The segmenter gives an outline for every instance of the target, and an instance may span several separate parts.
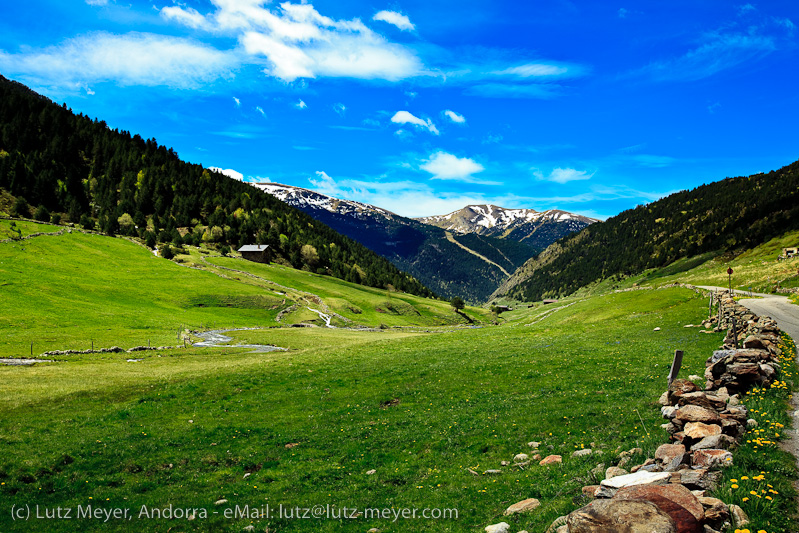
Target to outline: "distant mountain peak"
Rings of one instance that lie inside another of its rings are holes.
[[[341,199],[311,190],[299,187],[270,182],[263,182],[252,184],[257,188],[297,208],[322,209],[334,213],[357,216],[358,213],[367,214],[373,214],[378,213],[383,216],[390,217],[399,216],[390,211],[376,206],[355,201]]]
[[[531,238],[536,233],[544,226],[558,226],[567,233],[577,231],[598,220],[558,209],[552,209],[541,212],[531,209],[509,209],[490,204],[470,205],[445,215],[422,217],[416,219],[421,222],[443,228],[449,231],[464,234],[473,233],[510,238],[521,241]]]

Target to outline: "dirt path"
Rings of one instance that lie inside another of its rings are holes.
[[[502,271],[506,276],[510,277],[511,275],[508,271],[498,264],[458,242],[450,232],[445,232],[446,237],[449,241],[468,252],[476,256],[482,260],[496,267]]]

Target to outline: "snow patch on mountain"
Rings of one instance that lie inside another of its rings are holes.
[[[378,207],[354,201],[340,199],[307,189],[275,183],[268,182],[252,184],[257,188],[296,208],[305,208],[325,210],[334,213],[354,216],[358,218],[378,215],[389,218],[397,217],[394,213]]]
[[[531,231],[543,224],[561,224],[572,231],[577,231],[598,220],[556,209],[539,212],[532,209],[509,209],[487,204],[485,205],[470,205],[449,214],[417,218],[421,222],[437,226],[460,234],[475,233],[482,234],[486,233],[497,234],[503,231],[512,229],[517,230],[528,226]]]

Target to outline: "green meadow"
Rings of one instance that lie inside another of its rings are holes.
[[[707,300],[691,290],[676,288],[604,294],[504,313],[496,327],[485,310],[465,309],[475,328],[443,302],[361,287],[313,274],[218,257],[195,261],[206,271],[156,258],[147,249],[120,239],[75,233],[0,244],[0,333],[2,356],[26,356],[30,341],[44,349],[85,348],[87,338],[104,345],[174,344],[179,329],[258,327],[229,333],[236,343],[271,344],[286,350],[264,353],[232,347],[188,348],[116,354],[85,354],[56,357],[57,362],[0,368],[0,531],[240,531],[251,525],[258,531],[481,531],[487,525],[507,520],[514,530],[544,531],[554,519],[585,504],[581,486],[599,482],[593,468],[618,464],[620,450],[643,448],[632,460],[641,462],[667,439],[657,405],[675,349],[686,351],[681,376],[703,373],[705,359],[724,337],[683,326],[700,322],[707,312]],[[752,513],[769,532],[782,531],[793,505],[790,460],[757,447],[734,474],[768,472],[776,493],[766,509]],[[374,327],[367,330],[287,327],[275,317],[295,303],[308,304],[311,293],[351,322]],[[127,518],[46,519],[46,510],[88,508],[129,509]],[[518,453],[532,453],[529,441],[540,441],[539,453],[563,455],[560,465],[500,466]],[[368,508],[434,514],[447,510],[447,518],[381,518],[364,514]],[[533,496],[543,503],[533,514],[502,517],[507,506]],[[280,506],[291,509],[324,506],[327,517],[278,517]],[[761,411],[779,413],[789,392],[787,381],[778,398],[757,397]],[[11,507],[33,509],[29,520],[12,520]],[[386,302],[402,302],[415,311],[387,312]],[[593,448],[589,458],[571,457],[574,450]],[[168,511],[179,518],[153,517]]]
[[[202,271],[156,257],[145,247],[125,240],[75,231],[71,234],[44,236],[0,244],[0,357],[30,356],[53,350],[86,350],[92,348],[181,345],[182,331],[221,328],[268,327],[304,322],[322,324],[322,320],[306,307],[325,308],[303,291],[314,290],[326,306],[352,319],[349,325],[424,326],[446,324],[469,324],[468,320],[484,320],[491,315],[483,309],[468,308],[463,316],[455,314],[446,302],[369,288],[326,277],[278,266],[261,266],[238,259],[211,258],[226,266],[253,270],[277,282],[298,288],[289,291],[264,279],[237,275],[213,268],[206,262],[197,262]],[[18,222],[24,234],[59,229],[54,226]],[[296,305],[296,310],[277,323],[278,313]],[[194,249],[194,256],[208,255],[208,250]]]

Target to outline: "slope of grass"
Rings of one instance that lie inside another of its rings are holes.
[[[210,272],[178,265],[155,256],[147,249],[124,239],[74,232],[70,234],[47,236],[0,244],[0,285],[3,297],[0,301],[0,356],[23,356],[53,350],[101,348],[117,345],[127,348],[139,345],[181,345],[180,334],[183,329],[269,327],[296,322],[322,322],[318,315],[306,310],[306,306],[321,307],[307,292],[331,298],[330,308],[352,319],[351,324],[380,325],[437,325],[467,322],[452,311],[446,302],[378,290],[284,267],[266,267],[240,260],[213,259],[243,269],[251,269],[281,284],[297,288],[287,290],[266,281],[224,271]],[[17,222],[25,234],[59,228],[53,226]],[[283,323],[276,322],[277,313],[295,304],[299,307]],[[404,312],[393,313],[384,303],[391,300]],[[488,317],[486,310],[470,309],[470,315]],[[196,265],[213,270],[197,259]],[[194,256],[204,255],[193,249]]]
[[[364,531],[372,527],[395,531],[474,531],[505,519],[517,530],[541,531],[558,516],[581,505],[580,487],[592,481],[589,471],[599,463],[614,464],[618,450],[641,446],[649,456],[665,438],[656,404],[675,348],[687,350],[683,373],[701,373],[707,353],[719,344],[721,335],[703,335],[682,325],[699,321],[707,305],[690,290],[672,289],[616,294],[566,302],[554,313],[544,308],[513,311],[504,326],[421,334],[290,328],[234,332],[238,340],[283,346],[291,350],[258,355],[217,349],[144,353],[142,362],[128,363],[118,356],[79,356],[61,364],[0,368],[0,393],[12,399],[0,408],[0,508],[19,502],[76,507],[91,503],[105,507],[130,507],[138,516],[131,521],[79,522],[81,530],[126,531],[140,530],[237,531],[248,524],[280,531]],[[267,505],[458,509],[458,519],[436,520],[321,519],[231,518],[211,514],[215,509]],[[551,467],[501,468],[499,463],[529,449],[527,441],[540,441],[542,454],[563,454],[565,463]],[[208,508],[207,519],[146,522],[138,517],[141,506],[164,506]],[[543,507],[532,515],[500,517],[506,506],[528,497],[540,498]],[[6,512],[0,516],[0,530],[27,531],[38,524],[16,524]],[[48,531],[74,531],[76,522],[47,522]],[[586,446],[600,451],[587,459],[571,458],[571,452]],[[481,475],[485,469],[502,468],[500,476]],[[42,390],[42,382],[58,385]]]
[[[389,326],[458,324],[465,321],[453,312],[448,302],[423,298],[414,295],[356,285],[339,279],[298,270],[275,264],[261,264],[235,258],[219,257],[207,258],[207,263],[250,273],[267,280],[302,291],[318,295],[332,311],[358,324],[374,326],[382,324]],[[466,310],[468,315],[479,320],[486,320],[490,314],[485,310],[471,307]]]
[[[0,219],[0,240],[11,239],[27,236],[34,233],[51,232],[56,232],[63,228],[55,225],[33,222],[22,220]]]
[[[698,285],[728,286],[727,268],[733,268],[732,284],[734,288],[745,290],[751,289],[755,292],[771,292],[778,286],[790,287],[799,285],[797,274],[799,270],[799,258],[792,258],[785,260],[778,260],[783,248],[799,246],[799,231],[791,231],[736,256],[728,255],[715,256],[712,254],[679,261],[663,269],[652,271],[634,279],[642,284],[659,285],[676,281]]]

